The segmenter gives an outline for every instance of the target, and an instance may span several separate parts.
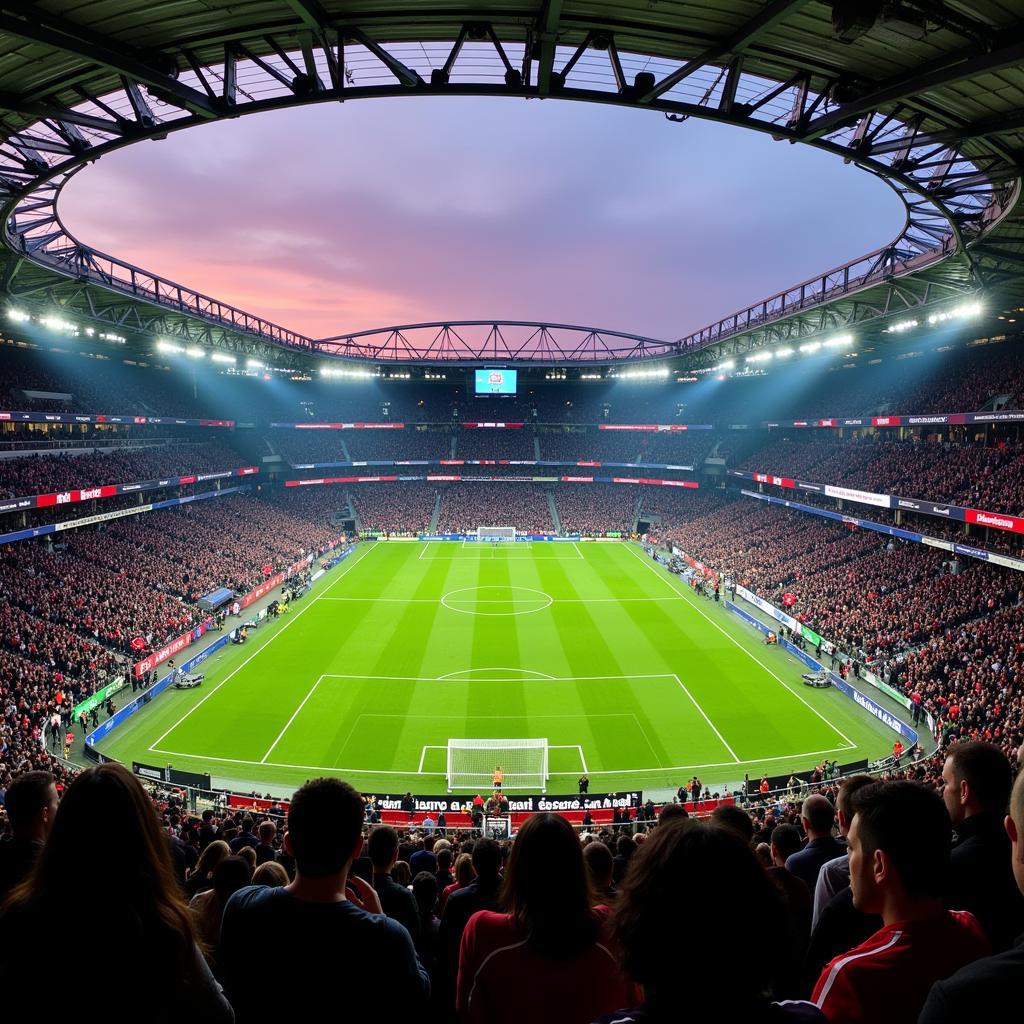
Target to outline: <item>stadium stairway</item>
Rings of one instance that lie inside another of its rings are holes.
[[[437,527],[441,505],[441,491],[438,489],[435,496],[435,503],[431,519],[429,531],[431,535],[436,535],[437,531]],[[453,444],[454,446],[454,437]]]
[[[546,493],[549,509],[555,533],[561,535],[561,524],[554,496],[553,489],[548,489]]]
[[[542,458],[540,446],[539,436],[535,433],[533,441],[534,447],[534,458],[539,462]],[[555,520],[557,526],[557,517],[552,516]]]

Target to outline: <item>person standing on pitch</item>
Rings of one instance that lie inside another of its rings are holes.
[[[496,791],[500,792],[502,788],[503,778],[503,772],[501,767],[499,764],[495,769],[492,777],[493,787]]]

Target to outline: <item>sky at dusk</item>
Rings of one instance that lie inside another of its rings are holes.
[[[68,229],[83,242],[316,338],[391,324],[447,319],[519,319],[582,324],[672,339],[886,242],[903,226],[902,206],[885,184],[836,158],[748,131],[694,120],[675,125],[658,113],[558,101],[436,97],[326,104],[207,125],[111,154],[78,174],[65,191],[61,208]]]

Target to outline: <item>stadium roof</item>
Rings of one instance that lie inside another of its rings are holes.
[[[57,211],[61,187],[82,165],[113,149],[214,119],[302,104],[404,94],[460,94],[553,97],[660,109],[675,120],[696,116],[749,127],[783,140],[817,146],[886,179],[906,203],[907,223],[893,243],[753,305],[686,337],[658,343],[602,331],[607,347],[562,347],[547,330],[543,346],[518,350],[515,360],[538,363],[600,362],[671,355],[705,366],[725,355],[857,324],[876,331],[887,319],[982,292],[993,306],[1024,304],[1024,225],[1021,212],[1021,156],[1024,139],[1024,2],[977,0],[711,0],[701,3],[660,0],[434,3],[429,0],[259,0],[240,4],[213,0],[46,0],[0,5],[0,195],[6,219],[3,289],[14,301],[121,328],[134,337],[175,336],[277,360],[334,354],[366,359],[472,362],[473,349],[386,344],[394,329],[319,340],[308,338],[92,249],[66,233]]]

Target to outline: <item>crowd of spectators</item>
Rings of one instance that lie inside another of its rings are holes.
[[[562,532],[567,534],[602,535],[614,531],[629,535],[634,529],[639,489],[637,485],[559,484],[553,492]]]
[[[906,497],[927,499],[1017,514],[1024,512],[1024,444],[1007,440],[991,445],[892,440],[884,430],[873,440],[846,441],[830,437],[791,438],[786,436],[774,437],[742,461],[738,468]]]
[[[362,484],[351,489],[352,500],[361,530],[401,535],[428,532],[436,504],[436,486],[423,482],[402,482],[398,483]]]
[[[52,966],[37,954],[68,903],[86,906],[94,939],[122,952],[126,978],[102,993],[106,1018],[157,1014],[168,1005],[197,1019],[244,1024],[266,1016],[265,978],[288,984],[290,1012],[305,1017],[332,1006],[361,1018],[382,1012],[437,1024],[557,1020],[575,1024],[660,1024],[685,1018],[847,1024],[951,1024],[970,1012],[985,1020],[1013,1001],[1024,960],[1017,937],[1024,928],[1024,776],[998,748],[982,741],[951,741],[936,758],[889,771],[880,781],[864,775],[814,784],[809,791],[721,804],[705,819],[694,818],[676,801],[625,826],[574,829],[563,816],[545,811],[525,818],[513,840],[495,841],[476,832],[374,825],[374,803],[337,779],[311,779],[287,802],[191,812],[178,791],[146,789],[117,763],[56,777],[30,759],[3,781],[6,803],[0,847],[0,978],[8,1008],[28,1010]],[[680,972],[701,964],[695,984],[680,984]],[[160,954],[161,984],[144,967]],[[109,879],[110,864],[121,864],[123,877]]]
[[[537,459],[534,430],[526,428],[463,428],[456,433],[455,459],[506,460],[533,460]]]
[[[437,525],[439,533],[471,533],[481,526],[508,526],[527,533],[552,533],[553,525],[546,492],[539,485],[519,483],[463,483],[445,485],[441,491],[441,502]]]
[[[23,496],[119,483],[136,482],[240,468],[247,464],[239,453],[220,442],[212,440],[204,444],[168,444],[129,450],[117,450],[107,454],[62,454],[27,456],[0,459],[0,497]]]

